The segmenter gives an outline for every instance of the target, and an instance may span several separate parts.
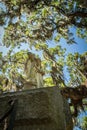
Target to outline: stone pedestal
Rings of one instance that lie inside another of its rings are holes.
[[[16,118],[14,125],[14,130],[73,130],[72,122],[71,117],[71,115],[68,104],[65,99],[64,99],[60,93],[59,89],[57,87],[53,87],[51,88],[43,88],[31,90],[29,90],[21,92],[10,93],[4,94],[1,96],[0,97],[0,116],[4,113],[7,106],[7,102],[11,99],[12,99],[16,98],[18,101],[17,107]],[[0,130],[3,130],[3,126],[4,122],[0,124]]]

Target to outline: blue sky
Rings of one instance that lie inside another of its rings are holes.
[[[68,53],[72,53],[79,52],[81,54],[87,51],[87,44],[85,39],[80,39],[82,38],[77,37],[76,32],[76,28],[72,27],[74,28],[70,28],[70,30],[74,35],[75,40],[76,44],[68,45],[64,39],[61,40],[61,42],[62,46],[66,48],[67,52]]]
[[[61,40],[63,41],[61,42],[64,48],[65,47],[67,49],[67,53],[75,53],[76,52],[83,53],[87,51],[87,45],[86,41],[80,38],[75,38],[75,40],[77,43],[78,44],[68,45],[66,44],[65,40]]]
[[[2,41],[4,33],[4,28],[0,26],[0,48],[2,45]]]
[[[68,45],[64,39],[61,39],[60,43],[62,46],[62,47],[66,48],[67,52],[66,50],[67,55],[68,53],[72,53],[76,52],[83,53],[87,51],[87,45],[86,41],[82,39],[77,37],[76,35],[76,31],[74,27],[71,31],[74,33],[75,40],[77,44],[69,45]],[[7,47],[2,46],[2,39],[4,34],[4,30],[3,27],[0,27],[0,51],[6,54],[6,53],[8,49],[5,48]],[[23,45],[22,48],[26,50],[28,48],[29,48],[27,44],[25,45]],[[53,46],[54,42],[53,44],[53,41],[50,41],[50,45]]]

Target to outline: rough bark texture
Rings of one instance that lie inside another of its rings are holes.
[[[10,99],[18,99],[16,118],[14,125],[14,130],[73,130],[72,119],[71,120],[71,115],[67,101],[64,99],[60,93],[60,92],[57,87],[52,87],[54,88],[43,88],[31,90],[21,92],[17,92],[13,93],[4,94],[1,96],[0,97],[0,116],[2,116],[5,112],[5,111],[8,106],[8,104],[7,104]],[[3,130],[4,120],[0,125],[0,130]]]

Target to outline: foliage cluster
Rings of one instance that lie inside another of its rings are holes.
[[[26,82],[28,80],[27,78],[27,74],[25,71],[25,65],[28,60],[28,52],[32,52],[33,48],[36,52],[39,52],[39,56],[35,56],[41,58],[42,69],[43,69],[45,73],[44,78],[44,86],[56,86],[54,85],[61,87],[69,86],[76,87],[81,84],[86,80],[87,76],[87,51],[83,54],[76,53],[74,54],[68,54],[66,57],[66,49],[62,47],[61,46],[61,39],[65,39],[67,44],[70,45],[76,43],[73,33],[70,28],[75,28],[77,32],[77,36],[86,40],[87,40],[87,4],[86,0],[52,0],[26,0],[28,1],[22,0],[1,0],[0,3],[0,24],[5,30],[4,36],[3,39],[3,45],[9,48],[8,54],[4,55],[0,52],[0,87],[1,91],[9,91],[9,90],[6,85],[7,85],[7,78],[11,84],[15,82],[16,86],[22,87],[22,83]],[[22,44],[28,44],[29,46],[26,51],[24,50],[20,50],[20,48]],[[68,72],[67,77],[64,76],[65,70],[66,67]],[[13,51],[17,48],[19,48],[18,52]],[[27,71],[28,73],[28,69],[27,67]],[[29,79],[32,77],[28,77]],[[11,86],[10,84],[8,87]],[[69,79],[68,81],[66,80]]]

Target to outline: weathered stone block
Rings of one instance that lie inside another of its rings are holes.
[[[65,99],[63,99],[62,95],[61,95],[59,90],[57,87],[54,87],[50,88],[43,88],[31,90],[23,91],[24,92],[19,92],[4,94],[1,96],[0,97],[0,116],[4,113],[7,106],[7,102],[11,99],[17,98],[16,99],[18,100],[17,109],[16,118],[14,126],[14,130],[72,130],[73,128],[72,124],[71,115],[68,104]],[[3,125],[5,123],[0,124],[0,130],[3,130]]]

